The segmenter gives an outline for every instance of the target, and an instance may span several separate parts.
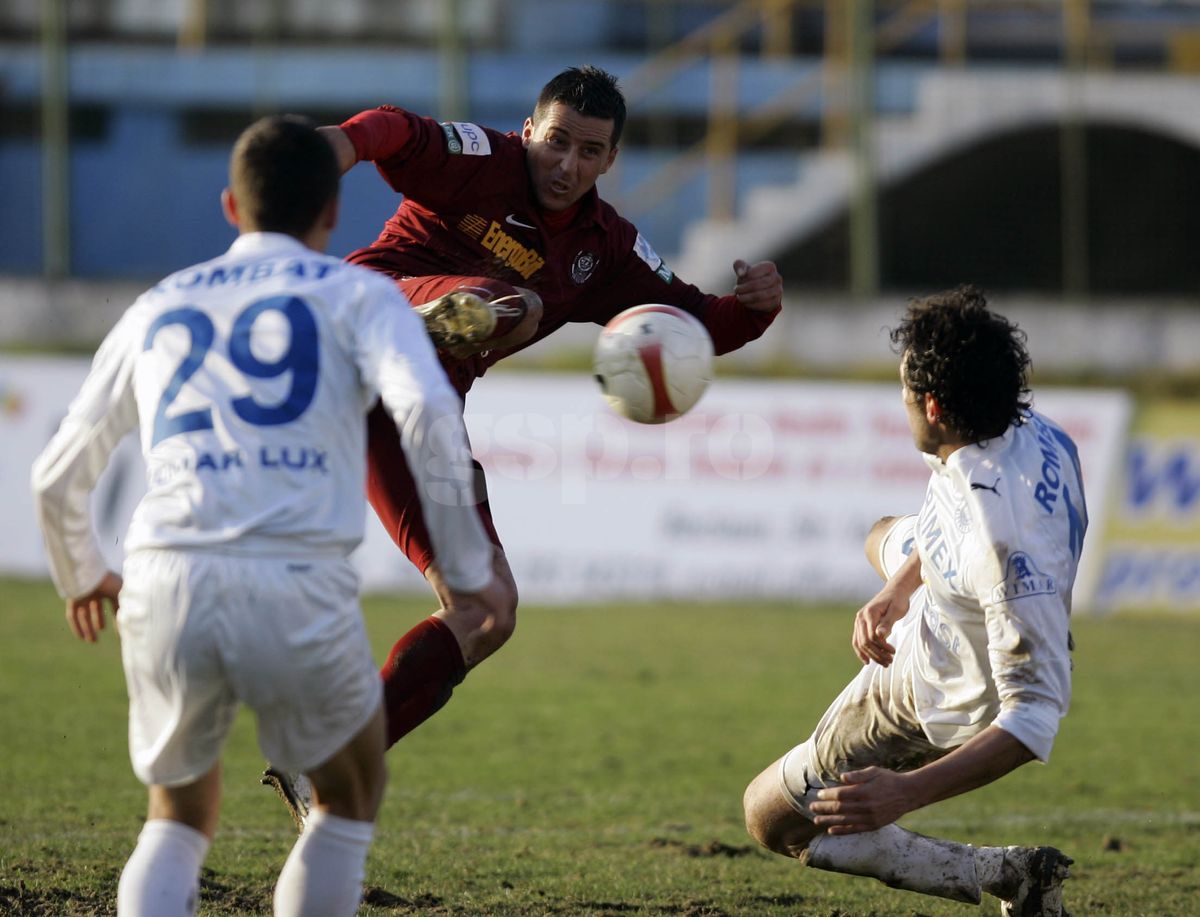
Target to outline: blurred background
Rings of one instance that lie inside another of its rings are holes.
[[[619,75],[631,110],[616,169],[601,180],[600,193],[635,223],[679,276],[717,293],[731,288],[733,258],[776,260],[787,283],[785,314],[762,340],[721,362],[725,373],[827,379],[891,379],[896,369],[884,333],[907,297],[970,281],[1029,332],[1037,385],[1098,386],[1128,399],[1128,409],[1079,418],[1078,424],[1116,425],[1117,470],[1090,502],[1112,514],[1101,534],[1107,553],[1098,579],[1101,608],[1200,608],[1200,254],[1200,1],[1180,0],[473,0],[5,0],[0,13],[0,342],[5,350],[91,349],[137,292],[172,270],[222,251],[233,236],[218,210],[230,142],[260,114],[294,110],[334,124],[362,109],[390,103],[439,117],[518,131],[544,81],[566,66],[592,63]],[[398,201],[370,167],[359,165],[344,181],[342,221],[330,249],[341,255],[372,240]],[[571,328],[513,361],[526,366],[583,366],[595,329]]]

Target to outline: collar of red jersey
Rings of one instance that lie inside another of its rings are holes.
[[[604,229],[604,223],[602,219],[602,202],[597,189],[593,186],[576,204],[577,209],[574,219],[566,225],[579,225],[586,221],[598,226]],[[546,220],[546,212],[535,203],[532,208],[539,221],[548,226],[550,222]]]

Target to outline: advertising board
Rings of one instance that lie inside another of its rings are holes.
[[[627,597],[690,600],[709,598],[860,601],[872,595],[877,583],[861,551],[866,532],[880,516],[913,512],[920,504],[929,474],[910,438],[897,384],[717,379],[695,410],[664,426],[637,425],[609,413],[590,377],[575,375],[496,372],[480,383],[468,398],[467,418],[473,449],[487,471],[488,495],[496,523],[525,602],[570,603]],[[60,420],[88,368],[79,358],[5,358],[0,365],[0,482],[7,524],[0,531],[0,571],[42,576],[45,569],[28,486],[29,466]],[[1036,406],[1063,424],[1079,444],[1095,534],[1103,530],[1105,499],[1118,468],[1130,406],[1122,392],[1047,389],[1037,394]],[[123,443],[95,494],[95,513],[103,545],[114,565],[120,562],[120,536],[143,487],[141,459],[132,437]],[[420,592],[426,588],[368,511],[367,537],[355,556],[367,590]],[[1076,592],[1076,609],[1090,607],[1100,570],[1100,538],[1088,537]]]

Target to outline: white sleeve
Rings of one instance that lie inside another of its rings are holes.
[[[139,424],[133,388],[134,343],[130,338],[132,323],[127,312],[105,339],[95,355],[91,370],[58,430],[31,467],[31,479],[37,519],[44,540],[51,576],[61,597],[71,599],[86,595],[100,583],[108,568],[96,538],[91,515],[91,493],[119,441]]]
[[[364,380],[376,389],[398,427],[402,447],[415,483],[439,569],[447,585],[457,592],[475,592],[486,586],[493,574],[493,547],[480,520],[474,488],[475,475],[462,416],[463,403],[449,383],[421,321],[402,294],[390,282],[365,284],[365,301],[359,317],[357,359]]]
[[[1069,614],[1056,592],[1010,598],[985,606],[989,658],[1002,709],[994,723],[1021,741],[1040,761],[1047,762],[1062,717],[1066,714],[1070,699],[1071,667],[1068,645]]]

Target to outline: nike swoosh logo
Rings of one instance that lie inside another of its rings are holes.
[[[538,227],[519,221],[514,214],[509,214],[506,218],[506,223],[515,226],[531,230],[536,230]]]

